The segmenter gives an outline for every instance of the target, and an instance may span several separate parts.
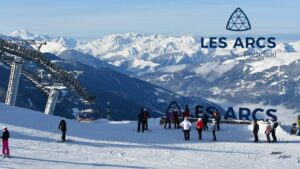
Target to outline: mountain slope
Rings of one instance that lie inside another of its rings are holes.
[[[102,117],[107,117],[107,102],[110,101],[110,117],[115,120],[136,119],[139,111],[142,107],[146,107],[152,117],[157,117],[163,114],[171,101],[175,100],[182,106],[188,104],[192,106],[199,104],[206,106],[210,105],[219,108],[222,113],[223,109],[216,105],[204,99],[199,99],[195,100],[185,97],[183,97],[173,92],[135,78],[133,78],[118,72],[111,69],[115,67],[100,61],[93,62],[96,59],[88,56],[98,69],[81,63],[75,59],[77,51],[70,51],[65,54],[65,60],[49,53],[44,55],[49,59],[61,66],[66,70],[71,71],[78,71],[84,73],[79,76],[79,80],[89,93],[97,97],[96,104],[91,106],[81,104],[78,100],[74,100],[74,94],[65,90],[62,90],[55,111],[55,115],[63,116],[69,118],[73,118],[79,108],[79,110],[90,108],[100,112]],[[44,111],[47,96],[40,91],[35,93],[36,88],[32,83],[22,76],[16,105],[22,107],[31,108],[35,110]],[[9,73],[9,69],[2,64],[0,67],[5,76],[1,76],[0,91],[0,97],[2,102],[4,102],[8,83]],[[32,63],[26,63],[22,66],[27,67]]]
[[[86,87],[88,92],[96,96],[97,103],[101,108],[106,107],[106,102],[110,100],[110,105],[112,113],[113,119],[135,119],[137,115],[138,110],[142,107],[146,107],[150,112],[152,116],[156,117],[164,113],[168,105],[172,100],[176,100],[182,105],[188,104],[193,105],[196,103],[201,104],[205,106],[211,105],[218,106],[208,101],[203,99],[199,99],[196,101],[179,95],[160,87],[151,84],[138,79],[127,76],[118,72],[104,67],[96,69],[92,67],[70,60],[66,60],[62,62],[56,62],[60,65],[65,69],[71,71],[82,71],[85,73],[78,78],[85,87]],[[53,58],[54,56],[50,54],[46,54],[47,57]]]

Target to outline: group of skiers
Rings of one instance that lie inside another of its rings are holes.
[[[174,128],[177,129],[182,128],[184,134],[184,138],[186,141],[190,140],[190,133],[192,124],[191,123],[188,119],[191,117],[190,112],[188,105],[186,105],[185,108],[184,112],[182,113],[181,124],[180,121],[180,117],[177,111],[169,112],[166,113],[166,117],[165,121],[164,128],[167,129],[167,125],[169,129],[173,128],[171,126],[171,121],[175,122],[174,123]],[[206,112],[204,112],[201,118],[199,118],[196,124],[196,128],[198,132],[199,141],[200,140],[202,139],[202,131],[204,130],[208,130],[208,126],[209,116]],[[212,129],[213,141],[216,141],[216,131],[219,130],[220,130],[220,121],[221,117],[219,111],[218,113],[217,111],[213,113],[212,118]]]
[[[184,112],[182,114],[182,122],[178,125],[182,128],[184,135],[184,139],[188,141],[189,139],[190,141],[190,133],[192,125],[190,121],[189,122],[190,113],[188,105],[186,105],[185,108]],[[270,143],[271,142],[270,135],[272,136],[272,142],[277,142],[276,131],[277,126],[278,128],[278,122],[274,119],[271,120],[267,119],[266,122],[267,123],[265,131],[268,143]],[[208,128],[207,124],[209,120],[209,116],[205,111],[200,119],[199,117],[196,123],[196,129],[198,133],[198,136],[199,140],[202,140],[202,131],[204,130],[208,130]],[[215,141],[217,140],[216,135],[216,131],[220,130],[220,123],[221,117],[220,112],[216,111],[212,113],[212,125],[211,129],[213,138],[212,140]],[[173,120],[175,129],[178,128],[177,125],[179,122],[180,117],[179,119],[178,113],[174,111],[175,112],[167,112],[164,127],[166,129],[168,124],[168,128],[171,128],[171,121]],[[258,135],[259,129],[259,125],[255,119],[253,125],[254,142],[258,142],[259,140]],[[292,131],[296,130],[296,128],[293,128]],[[298,132],[298,127],[297,130]]]
[[[266,122],[267,124],[264,132],[266,135],[268,144],[269,143],[271,143],[270,134],[272,137],[272,142],[277,142],[276,131],[277,126],[278,128],[278,122],[274,119],[271,120],[267,119],[266,118]],[[259,142],[258,136],[259,128],[259,123],[258,125],[257,120],[254,120],[253,126],[254,142]]]
[[[267,125],[266,126],[265,133],[267,138],[267,142],[270,143],[271,143],[270,134],[272,137],[272,142],[277,142],[276,131],[277,126],[278,128],[278,123],[277,121],[273,119],[271,120],[267,119],[266,121]],[[189,122],[188,117],[184,117],[184,119],[180,124],[180,125],[182,128],[184,134],[184,138],[186,141],[190,140],[190,133],[192,125],[190,121]],[[216,131],[220,130],[220,119],[217,112],[215,112],[212,119],[212,128],[213,141],[215,141],[217,140],[216,135]],[[202,131],[207,129],[204,127],[204,123],[202,118],[198,118],[197,122],[196,123],[196,129],[198,133],[198,136],[199,140],[202,140]],[[258,136],[259,129],[259,125],[257,122],[257,120],[254,120],[253,126],[254,142],[258,142],[259,141]]]
[[[273,142],[277,142],[276,131],[277,126],[278,128],[278,122],[274,119],[270,120],[268,119],[266,120],[267,124],[266,128],[265,133],[266,134],[268,143],[269,143],[271,142],[270,137],[270,133],[272,136]]]
[[[145,130],[149,130],[148,128],[148,124],[149,114],[146,109],[147,108],[141,108],[141,109],[138,115],[138,123],[137,132],[141,132],[140,131],[144,132]]]
[[[190,139],[190,133],[192,125],[190,121],[189,122],[188,117],[184,117],[184,119],[180,124],[180,125],[182,128],[184,135],[184,139],[187,141],[191,140]],[[196,123],[196,129],[198,133],[198,139],[201,140],[202,140],[202,131],[204,130],[208,130],[207,123],[205,124],[203,119],[199,117]],[[214,116],[212,119],[212,131],[213,139],[211,140],[215,141],[217,140],[216,135],[216,131],[219,130],[220,130],[220,124],[216,121],[218,121]]]

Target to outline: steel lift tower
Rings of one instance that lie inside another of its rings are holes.
[[[16,102],[16,100],[18,89],[19,81],[21,73],[22,66],[23,60],[21,58],[17,57],[15,57],[13,61],[11,66],[10,75],[7,92],[5,102],[5,104],[9,105],[13,105],[14,106]]]
[[[55,114],[54,113],[55,108],[59,94],[59,91],[54,87],[53,87],[50,92],[48,98],[45,109],[44,114],[51,115]]]

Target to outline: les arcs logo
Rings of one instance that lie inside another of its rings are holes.
[[[231,15],[227,23],[226,29],[232,31],[246,31],[251,29],[251,25],[249,20],[246,15],[241,8],[237,8]]]

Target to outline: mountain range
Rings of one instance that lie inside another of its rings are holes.
[[[87,42],[82,42],[71,38],[57,37],[54,38],[49,36],[33,34],[26,31],[16,31],[8,35],[26,39],[33,39],[37,41],[47,41],[47,44],[41,48],[41,52],[48,52],[63,58],[69,57],[71,52],[74,59],[81,63],[89,65],[96,69],[100,68],[104,65],[109,68],[126,74],[132,77],[137,78],[168,89],[181,95],[188,97],[195,97],[211,99],[215,100],[220,99],[225,99],[234,103],[262,103],[270,105],[275,105],[282,104],[290,108],[300,109],[298,102],[300,99],[300,76],[299,78],[300,41],[287,42],[277,41],[276,47],[272,49],[234,48],[230,47],[224,49],[218,48],[202,48],[199,36],[176,36],[154,35],[146,35],[134,33],[118,34],[109,35]],[[246,51],[251,52],[269,52],[275,55],[272,58],[246,57],[242,54]],[[229,44],[234,42],[229,40]]]
[[[166,110],[169,103],[175,100],[183,107],[187,104],[192,106],[199,104],[206,106],[211,106],[218,107],[222,112],[223,110],[219,106],[207,100],[200,98],[182,96],[167,89],[161,87],[127,75],[121,72],[119,68],[96,58],[89,54],[85,54],[73,49],[68,49],[55,54],[44,52],[44,56],[70,72],[71,71],[83,72],[83,74],[78,76],[80,82],[87,90],[89,94],[96,96],[96,104],[91,106],[82,105],[79,100],[74,100],[74,94],[66,90],[61,90],[59,100],[55,109],[54,115],[63,116],[69,118],[73,118],[76,113],[74,111],[91,108],[100,112],[102,117],[107,117],[107,102],[110,101],[110,117],[115,120],[136,119],[139,111],[141,107],[146,107],[150,113],[151,117],[160,117]],[[43,111],[46,103],[47,95],[42,92],[35,92],[36,88],[34,84],[23,76],[21,76],[20,86],[18,93],[17,106],[24,107],[36,110]],[[0,87],[0,98],[2,102],[4,102],[9,75],[9,67],[1,63],[0,68],[2,73]],[[21,37],[28,40],[30,36],[36,36],[35,40],[50,39],[48,36],[41,36],[41,37],[28,33],[27,37]],[[27,67],[27,64],[33,64],[25,62],[23,66]]]

